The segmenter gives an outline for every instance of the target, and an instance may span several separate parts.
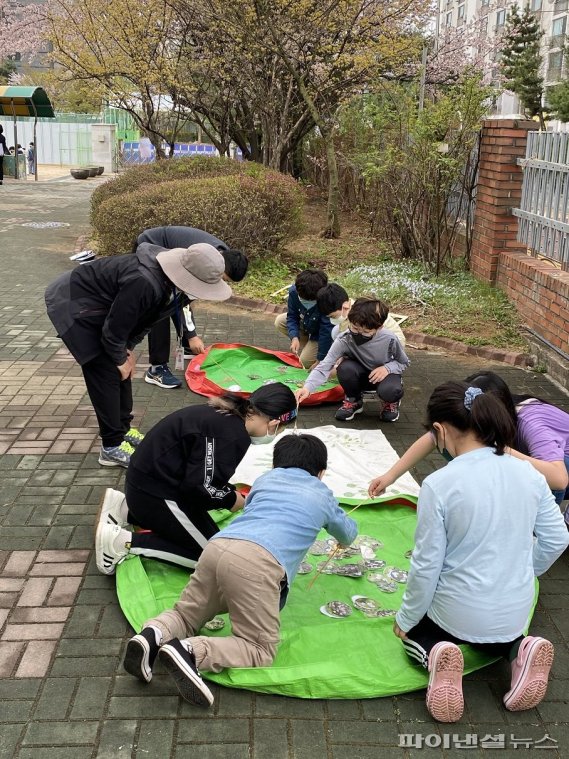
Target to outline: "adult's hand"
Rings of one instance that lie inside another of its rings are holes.
[[[383,494],[387,487],[392,484],[393,481],[388,475],[384,474],[373,479],[370,483],[368,489],[368,495],[372,498]]]
[[[290,348],[291,352],[298,356],[300,349],[300,343],[299,338],[295,337],[291,340]]]
[[[304,400],[310,396],[310,392],[307,387],[303,387],[299,389],[294,392],[297,402],[297,404],[299,404]]]
[[[374,384],[378,384],[386,378],[389,373],[387,369],[383,366],[374,368],[369,375],[369,381]]]
[[[205,346],[202,340],[198,335],[189,339],[189,347],[191,351],[194,355],[202,354],[206,352]]]
[[[121,380],[124,381],[134,376],[136,365],[136,357],[133,351],[127,351],[127,360],[121,365],[117,367],[119,371],[121,376]]]

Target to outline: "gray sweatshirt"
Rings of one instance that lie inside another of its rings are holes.
[[[371,372],[375,368],[383,366],[392,374],[402,374],[410,362],[397,337],[391,332],[383,328],[376,333],[372,339],[358,346],[349,331],[343,333],[336,339],[325,357],[309,375],[304,385],[311,393],[327,380],[339,358],[348,357],[358,362]]]

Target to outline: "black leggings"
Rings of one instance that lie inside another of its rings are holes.
[[[219,529],[205,508],[196,503],[192,504],[180,497],[175,500],[162,498],[149,494],[133,485],[126,479],[126,496],[129,512],[129,522],[151,532],[133,533],[130,552],[134,554],[162,560],[185,567],[194,568],[207,542]]]
[[[371,389],[375,390],[379,398],[385,402],[390,403],[399,401],[403,395],[402,377],[398,374],[388,374],[382,382],[373,384],[369,381],[370,370],[366,369],[362,364],[352,359],[344,359],[339,365],[337,369],[337,377],[348,398],[361,399],[362,391]]]
[[[466,644],[492,657],[502,657],[512,661],[517,655],[518,650],[524,636],[520,636],[511,642],[489,643],[476,643],[463,640],[457,638],[440,627],[425,615],[416,626],[407,633],[407,640],[403,640],[403,645],[408,656],[424,667],[428,669],[428,656],[433,647],[440,642],[449,642],[457,645]]]

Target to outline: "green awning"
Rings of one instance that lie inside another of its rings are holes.
[[[55,117],[54,110],[47,94],[43,88],[39,87],[0,86],[0,116]]]

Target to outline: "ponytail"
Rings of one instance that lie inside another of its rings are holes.
[[[472,431],[479,441],[490,447],[494,447],[496,455],[503,455],[505,446],[512,445],[515,434],[515,425],[508,411],[501,401],[492,393],[486,393],[463,382],[450,381],[435,388],[427,404],[427,429],[432,429],[434,423],[446,422],[462,432]]]
[[[244,420],[252,414],[262,414],[270,420],[278,419],[284,424],[297,416],[297,400],[291,389],[281,382],[274,382],[260,387],[247,398],[234,394],[229,393],[219,397],[210,398],[208,404],[222,413],[233,414]]]
[[[208,405],[222,413],[227,414],[232,414],[244,420],[251,411],[251,404],[249,399],[233,394],[229,393],[219,397],[211,397],[208,401]]]

